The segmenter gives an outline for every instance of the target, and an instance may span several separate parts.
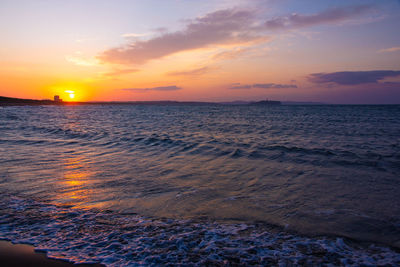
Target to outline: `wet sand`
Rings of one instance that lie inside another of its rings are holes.
[[[35,252],[33,247],[28,245],[19,244],[15,245],[10,242],[6,241],[0,241],[0,258],[1,266],[6,267],[32,266],[51,267],[69,267],[74,266],[89,267],[99,267],[104,265],[98,264],[94,264],[90,265],[84,264],[74,264],[60,260],[48,259],[44,253]]]

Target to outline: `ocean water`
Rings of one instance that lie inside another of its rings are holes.
[[[40,106],[0,107],[0,238],[33,245],[50,256],[78,263],[99,262],[112,266],[165,264],[178,265],[275,265],[302,264],[369,265],[400,264],[400,106],[341,106],[337,105],[309,106],[233,106],[211,105],[200,106],[136,105],[81,105],[77,106]]]

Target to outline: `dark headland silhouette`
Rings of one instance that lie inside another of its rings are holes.
[[[17,105],[59,105],[64,104],[63,102],[50,100],[41,100],[25,99],[6,97],[0,96],[0,106]]]

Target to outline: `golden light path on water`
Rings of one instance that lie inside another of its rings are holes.
[[[90,202],[89,198],[93,195],[94,178],[95,174],[91,169],[86,158],[81,156],[73,157],[75,156],[65,159],[63,166],[62,176],[60,176],[60,182],[62,190],[60,190],[58,195],[55,201],[64,205],[71,205],[78,208],[94,208],[99,206]]]

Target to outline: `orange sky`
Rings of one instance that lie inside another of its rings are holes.
[[[356,102],[360,87],[365,88],[364,103],[375,100],[400,102],[398,89],[400,82],[400,37],[396,37],[399,21],[400,6],[397,1],[382,1],[379,5],[372,1],[337,1],[335,5],[327,1],[306,1],[302,6],[295,1],[280,3],[276,1],[206,1],[197,4],[190,1],[162,3],[154,0],[144,3],[140,1],[115,1],[113,5],[106,1],[44,1],[36,5],[29,1],[16,1],[4,0],[0,5],[0,32],[4,39],[0,52],[0,95],[12,97],[48,99],[58,95],[65,100],[84,101],[175,100],[206,101],[255,100],[268,98],[281,100],[345,102],[352,96]],[[313,80],[311,76],[322,72],[325,76]],[[71,90],[74,98],[70,98]]]

